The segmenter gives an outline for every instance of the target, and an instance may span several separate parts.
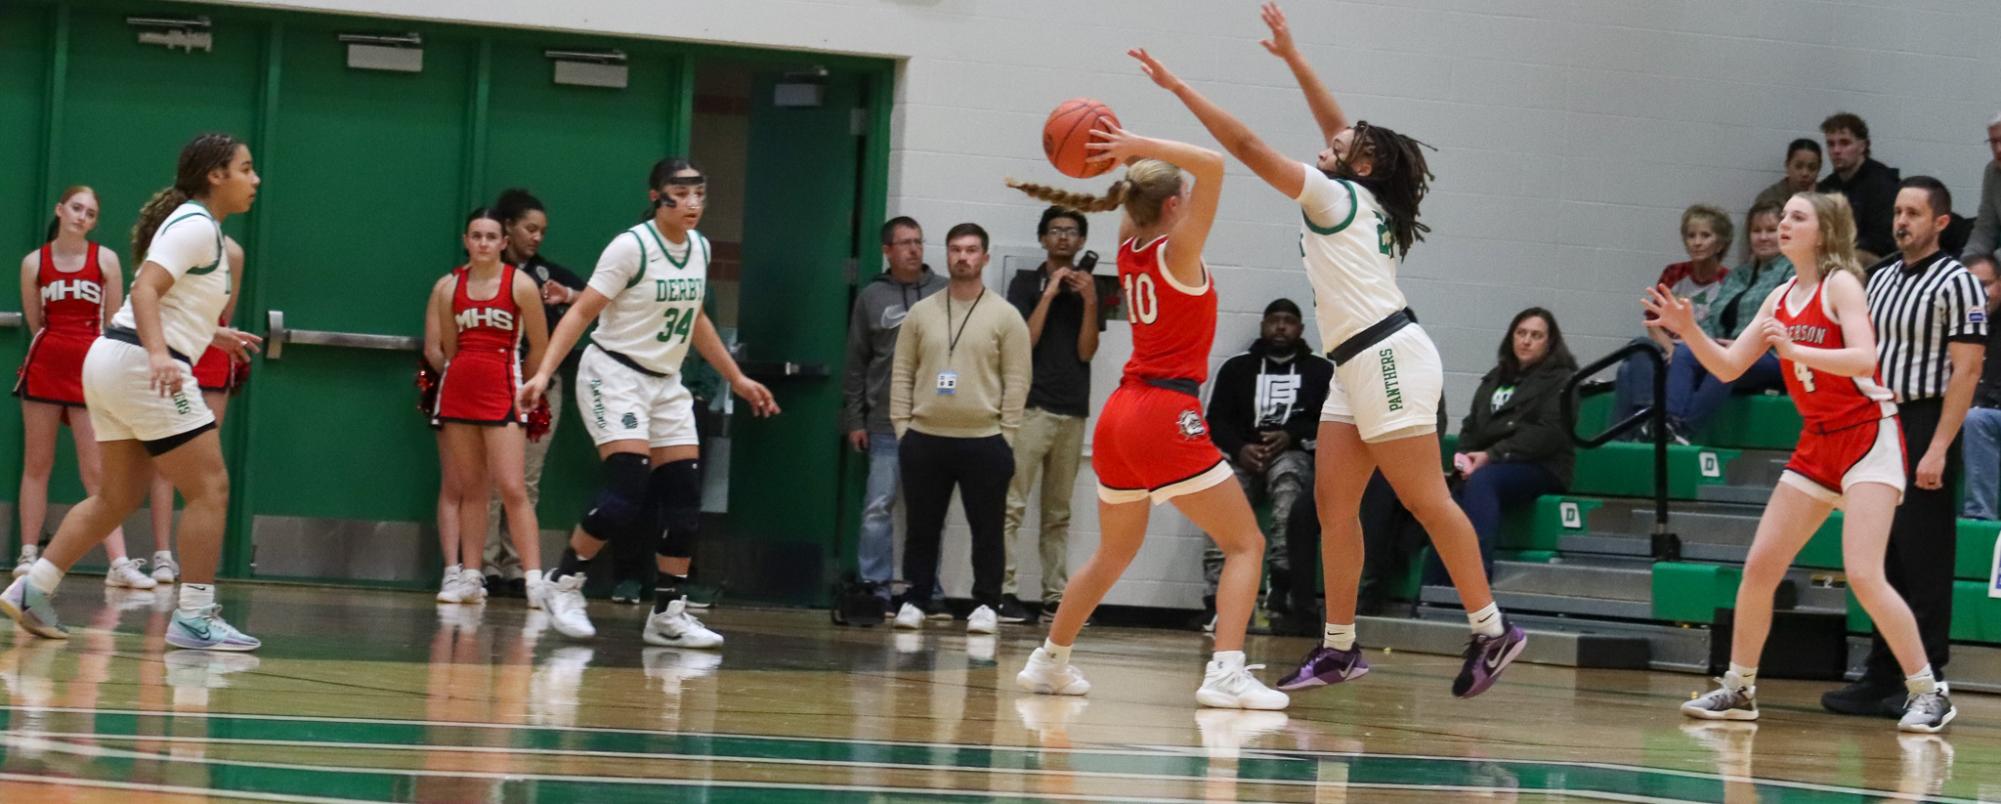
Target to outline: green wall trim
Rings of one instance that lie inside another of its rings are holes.
[[[479,41],[471,76],[467,115],[464,173],[461,208],[469,209],[483,205],[486,196],[484,192],[488,146],[488,120],[492,84],[493,40],[489,37],[482,37]]]
[[[670,108],[670,118],[667,122],[667,141],[663,144],[666,154],[689,156],[692,146],[695,86],[695,72],[694,59],[685,52],[673,56],[672,65]]]
[[[62,127],[69,59],[70,13],[68,6],[58,6],[52,10],[53,26],[44,115],[45,128],[42,167],[37,202],[53,205],[58,188],[58,169],[62,140],[58,133]],[[40,232],[31,232],[31,236],[39,237]],[[136,272],[137,265],[128,269]]]

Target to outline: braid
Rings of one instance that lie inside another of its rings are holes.
[[[1127,198],[1132,185],[1128,179],[1120,179],[1109,186],[1103,195],[1096,196],[1065,190],[1052,186],[1012,179],[1007,179],[1007,185],[1039,200],[1087,213],[1111,211],[1120,207]]]
[[[1429,181],[1433,176],[1428,166],[1424,151],[1429,145],[1389,129],[1361,121],[1356,124],[1354,137],[1371,161],[1370,175],[1352,179],[1371,191],[1388,216],[1394,252],[1402,257],[1429,232],[1429,227],[1418,220],[1419,206],[1429,187]]]
[[[177,187],[167,187],[155,193],[140,210],[132,229],[132,258],[136,264],[143,265],[153,237],[165,222],[166,217],[182,204],[189,200],[189,196]]]

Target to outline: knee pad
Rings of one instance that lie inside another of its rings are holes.
[[[581,519],[581,528],[597,540],[610,541],[621,532],[641,522],[646,511],[645,503],[649,460],[644,454],[614,453],[603,461],[603,483],[591,507]]]
[[[691,558],[700,528],[701,489],[699,463],[696,459],[669,462],[654,469],[649,480],[648,497],[657,507],[657,525],[661,534],[657,549],[658,555],[673,558]]]

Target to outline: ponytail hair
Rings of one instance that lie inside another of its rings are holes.
[[[224,133],[205,133],[194,138],[180,152],[174,184],[155,193],[141,209],[132,229],[132,256],[135,264],[143,265],[151,241],[169,214],[183,203],[206,196],[209,189],[208,174],[215,169],[225,169],[243,143],[231,135]]]
[[[74,185],[65,189],[59,196],[57,202],[58,206],[65,204],[77,195],[87,193],[96,196],[94,189],[86,185]],[[55,240],[60,231],[60,216],[53,216],[47,228],[44,242],[51,242]]]
[[[1144,227],[1154,225],[1159,219],[1165,200],[1179,194],[1182,188],[1182,176],[1179,168],[1165,161],[1150,159],[1134,161],[1127,169],[1124,177],[1116,181],[1101,195],[1094,196],[1040,184],[1009,179],[1007,185],[1034,198],[1084,213],[1105,212],[1123,207],[1135,225]]]

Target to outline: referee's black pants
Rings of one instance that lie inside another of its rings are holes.
[[[1013,451],[1001,435],[978,438],[943,437],[910,430],[899,441],[899,461],[906,513],[904,577],[909,584],[905,600],[923,606],[936,586],[941,538],[954,488],[958,489],[971,533],[971,555],[974,578],[972,597],[977,604],[997,608],[1001,601],[1005,556],[1003,530],[1006,496],[1015,469]]]
[[[1919,489],[1916,484],[1916,471],[1935,434],[1942,416],[1943,400],[1934,398],[1903,403],[1898,407],[1907,456],[1906,489],[1902,503],[1894,515],[1884,569],[1889,583],[1905,600],[1915,616],[1928,661],[1941,679],[1948,660],[1956,545],[1957,508],[1954,500],[1961,472],[1960,440],[1956,435],[1949,449],[1940,489]],[[1864,680],[1888,686],[1902,681],[1904,673],[1877,627],[1864,671]]]

